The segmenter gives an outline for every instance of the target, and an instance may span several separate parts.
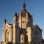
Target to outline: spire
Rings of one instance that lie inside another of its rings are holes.
[[[26,9],[26,5],[24,0],[23,8]]]
[[[6,25],[7,20],[5,19],[4,21]]]

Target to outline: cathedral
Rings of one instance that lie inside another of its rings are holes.
[[[25,2],[24,2],[22,11],[18,14],[16,13],[14,14],[13,19],[13,23],[11,24],[8,23],[6,19],[4,20],[2,32],[2,42],[0,44],[11,44],[9,43],[16,44],[42,44],[42,29],[40,29],[40,27],[36,24],[37,25],[33,25],[33,18],[31,14],[27,11]]]

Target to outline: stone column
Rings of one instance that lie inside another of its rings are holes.
[[[28,34],[27,32],[28,38],[28,40],[29,44],[31,43],[32,39],[31,32],[32,34],[31,29],[31,27],[27,28],[27,30]]]
[[[9,42],[12,42],[12,29],[9,29]]]
[[[5,42],[5,32],[3,32],[2,35],[2,41]]]

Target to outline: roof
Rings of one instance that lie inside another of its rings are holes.
[[[13,24],[8,24],[11,25]]]
[[[40,27],[36,24],[37,25],[33,25],[32,28],[33,29],[37,27],[42,31],[42,29],[40,29]]]
[[[29,18],[32,18],[32,15],[25,9],[21,9],[23,10],[18,14],[18,19],[20,17],[20,13],[21,13],[22,18],[23,17],[26,17],[26,12]]]
[[[21,15],[24,17],[26,17],[26,13],[28,13],[28,17],[32,18],[30,17],[32,17],[30,13],[25,9],[24,8],[21,12]]]

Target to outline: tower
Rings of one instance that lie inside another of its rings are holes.
[[[30,43],[31,42],[31,33],[32,33],[32,29],[31,28],[33,26],[33,18],[32,18],[32,15],[26,10],[26,5],[24,1],[23,8],[22,11],[18,14],[18,23],[21,30],[23,30],[21,31],[22,33],[21,33],[22,37],[20,36],[21,38],[24,37],[24,40],[21,41],[25,41],[25,42],[28,41]],[[22,35],[22,33],[24,34]],[[26,38],[27,38],[27,41]],[[22,31],[23,31],[23,32]],[[27,32],[27,33],[26,32]]]
[[[13,43],[17,42],[15,41],[16,39],[16,25],[17,17],[17,13],[15,13],[13,19]]]
[[[13,43],[18,44],[19,44],[19,32],[18,21],[18,17],[16,12],[13,18]]]
[[[25,28],[33,25],[33,19],[31,14],[26,10],[26,6],[25,2],[24,2],[22,11],[18,14],[18,17],[19,21],[18,19],[19,23],[19,27],[21,28]]]

